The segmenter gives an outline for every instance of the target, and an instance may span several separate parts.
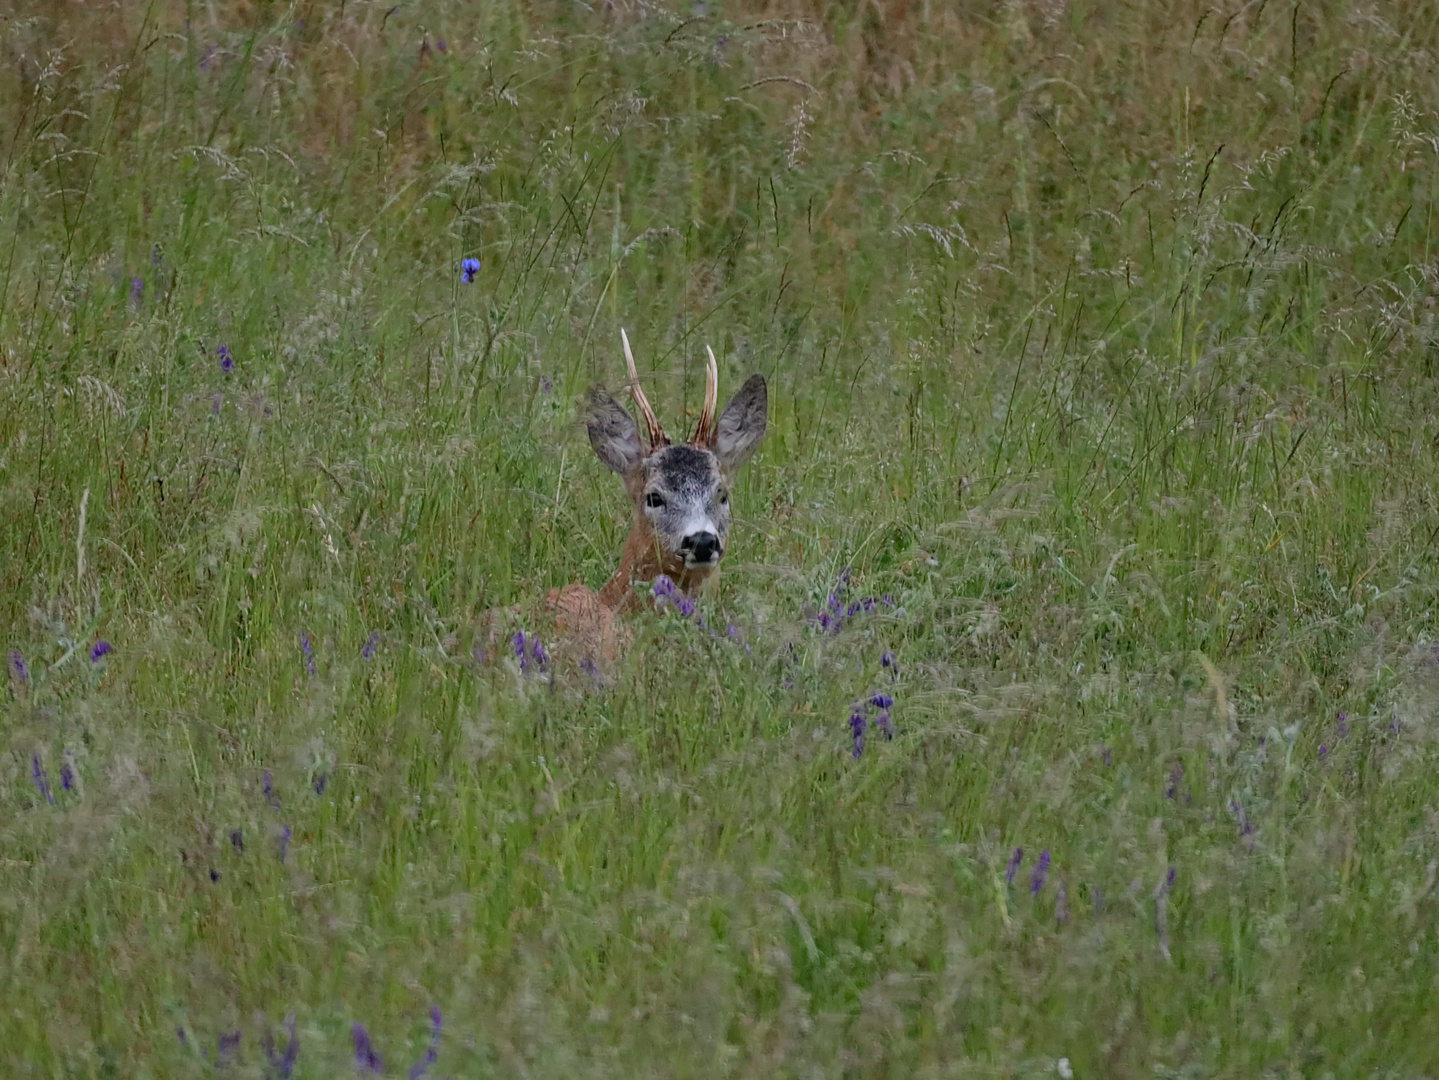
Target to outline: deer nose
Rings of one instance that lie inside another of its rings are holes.
[[[682,540],[680,548],[690,562],[705,563],[717,561],[722,552],[719,539],[715,533],[706,531],[689,534]]]

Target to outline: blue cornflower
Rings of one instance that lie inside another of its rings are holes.
[[[1044,848],[1031,875],[1030,887],[1032,895],[1037,897],[1042,890],[1045,883],[1051,859],[1049,850]]]
[[[374,631],[367,638],[362,648],[362,658],[367,661],[373,659],[378,645],[380,641],[381,636],[379,631]]]
[[[1006,870],[1005,877],[1006,885],[1012,885],[1013,880],[1022,863],[1023,855],[1023,851],[1022,847],[1017,847],[1013,849]]]
[[[461,262],[462,280],[465,284],[473,283],[475,277],[481,268],[481,261],[477,258],[466,258]]]
[[[113,652],[113,647],[108,641],[100,640],[95,643],[90,652],[90,658],[92,663],[97,663],[104,657]]]
[[[288,1044],[284,1054],[280,1055],[276,1049],[272,1034],[267,1030],[264,1035],[264,1049],[272,1071],[281,1080],[289,1080],[293,1073],[299,1047],[294,1014],[290,1012],[285,1019],[285,1025],[288,1035]]]
[[[235,365],[233,356],[227,345],[222,344],[217,348],[216,352],[221,370],[227,373],[232,371]]]
[[[39,753],[32,755],[32,776],[39,792],[53,805],[55,801],[46,773],[42,765]]]
[[[22,653],[17,649],[12,649],[9,654],[10,665],[17,679],[22,682],[28,682],[29,678],[29,674],[27,666]]]
[[[851,727],[853,745],[852,758],[858,760],[862,755],[864,749],[867,720],[864,714],[859,711],[853,711],[849,722]]]
[[[384,1068],[382,1056],[374,1049],[370,1037],[363,1024],[357,1022],[352,1025],[352,1034],[355,1047],[357,1072],[365,1072],[382,1073]]]

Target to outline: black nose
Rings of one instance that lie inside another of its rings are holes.
[[[719,540],[716,534],[707,531],[693,534],[685,537],[680,544],[681,551],[688,554],[693,561],[702,563],[712,561],[717,558],[721,552]]]

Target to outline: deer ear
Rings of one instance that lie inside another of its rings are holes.
[[[599,459],[614,472],[623,476],[630,474],[639,464],[644,457],[637,426],[628,411],[601,387],[594,387],[590,391],[585,404],[585,419],[590,442]]]
[[[713,444],[713,449],[725,473],[733,473],[751,457],[765,434],[767,419],[767,387],[764,375],[754,374],[749,378],[726,406],[717,421]]]

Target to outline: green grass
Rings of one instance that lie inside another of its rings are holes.
[[[1432,3],[890,3],[528,4],[60,5],[24,0],[0,27],[0,649],[16,651],[0,701],[0,1072],[12,1077],[210,1076],[222,1033],[242,1032],[222,1072],[274,1076],[262,1043],[294,1013],[300,1078],[350,1075],[353,1023],[364,1023],[394,1077],[425,1056],[431,1004],[445,1013],[434,1076],[891,1077],[1076,1076],[1415,1076],[1439,1072],[1439,782],[1437,247],[1439,8]],[[736,521],[720,589],[700,605],[708,631],[670,611],[631,619],[636,645],[602,677],[477,660],[487,613],[577,579],[598,587],[616,566],[629,510],[575,421],[587,385],[622,382],[618,328],[628,328],[657,411],[675,429],[698,412],[706,341],[720,354],[723,396],[756,369],[770,379],[770,434],[735,489]],[[894,732],[852,757],[850,710],[877,689],[894,695]],[[846,568],[849,598],[893,597],[828,634],[814,622]],[[1037,897],[1028,886],[1042,849],[1053,859]],[[458,280],[465,256],[485,261],[473,286]]]

